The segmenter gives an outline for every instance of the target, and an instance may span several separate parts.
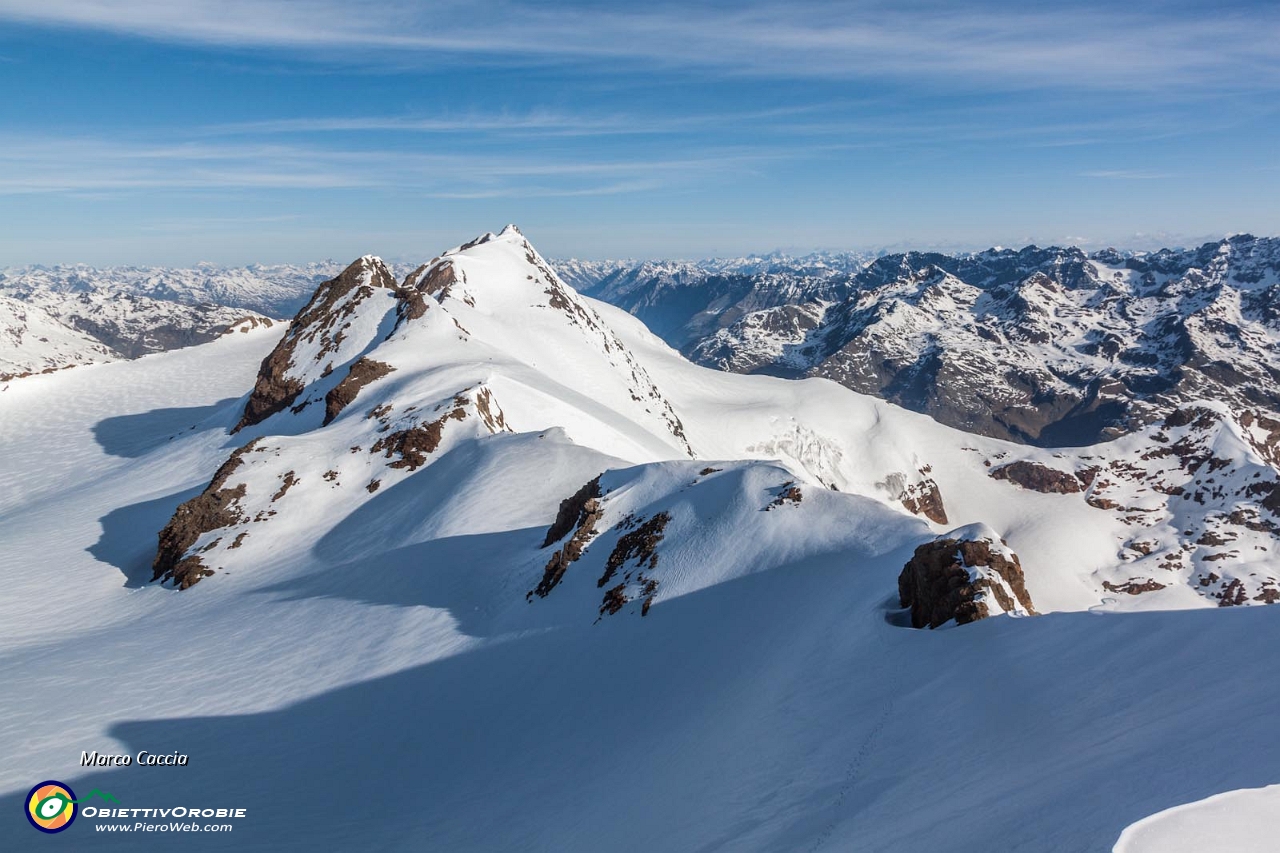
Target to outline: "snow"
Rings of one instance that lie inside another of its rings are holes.
[[[394,366],[323,427],[317,402],[229,434],[282,327],[248,329],[197,347],[14,381],[0,400],[0,439],[8,475],[0,481],[0,734],[0,812],[15,815],[30,784],[49,777],[111,792],[130,808],[211,801],[250,809],[234,831],[234,849],[653,850],[1103,850],[1140,818],[1224,791],[1272,784],[1279,754],[1271,711],[1280,698],[1279,625],[1268,607],[1221,608],[1191,587],[1192,567],[1162,591],[1117,597],[1100,584],[1131,568],[1119,552],[1135,536],[1195,534],[1267,465],[1227,414],[1167,431],[1232,460],[1204,505],[1167,496],[1140,526],[1086,502],[1091,493],[1042,494],[991,478],[989,466],[1030,459],[1065,473],[1132,458],[1160,444],[1149,433],[1095,448],[1047,451],[969,435],[827,381],[724,374],[690,364],[627,313],[568,290],[516,230],[443,255],[459,282],[402,324],[391,291],[358,302],[329,377],[310,350],[294,353],[306,400],[319,400],[362,355]],[[1039,618],[997,617],[938,633],[902,628],[896,577],[916,546],[959,527],[1018,553]],[[157,532],[238,446],[259,439],[227,484],[243,485],[242,520],[203,535],[192,548],[214,573],[183,592],[149,582]],[[600,475],[599,517],[585,551],[546,596],[530,595],[560,543],[541,547],[561,502]],[[184,768],[79,768],[81,750],[189,754]],[[378,441],[443,417],[438,446],[413,469]],[[63,840],[106,849],[172,849],[170,837],[101,835],[82,817]],[[903,509],[902,487],[936,481],[950,518],[938,525]],[[1109,491],[1129,501],[1160,478],[1196,479],[1164,456]],[[665,515],[661,541],[608,570],[626,535]],[[0,821],[0,848],[29,848],[30,827]],[[229,839],[189,835],[183,847],[224,850]],[[627,602],[610,615],[602,597],[618,585]],[[1275,571],[1272,552],[1249,570]]]
[[[110,349],[88,335],[66,326],[58,318],[42,307],[0,295],[0,390],[6,389],[9,378],[59,369],[80,364],[111,361],[118,357]]]
[[[1165,810],[1142,820],[1126,828],[1114,848],[1115,853],[1198,853],[1209,850],[1225,853],[1268,853],[1276,847],[1275,818],[1280,812],[1280,784],[1262,788],[1229,791],[1195,802]]]

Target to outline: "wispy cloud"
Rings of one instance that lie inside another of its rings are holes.
[[[1280,86],[1280,12],[1254,5],[1245,15],[1223,7],[1086,8],[1029,4],[954,5],[935,1],[915,4],[810,2],[697,5],[662,3],[631,11],[590,4],[574,8],[508,0],[480,8],[450,0],[415,4],[404,0],[137,0],[125,4],[96,0],[0,0],[0,19],[35,24],[89,28],[161,40],[252,48],[272,47],[307,50],[333,63],[393,61],[437,64],[461,56],[497,63],[608,60],[634,66],[699,67],[732,74],[841,78],[886,75],[949,82],[972,80],[1014,88],[1043,86],[1163,91],[1179,88],[1258,90]]]
[[[1174,176],[1168,173],[1140,170],[1092,170],[1079,173],[1081,177],[1114,180],[1153,180],[1169,178]]]
[[[658,135],[705,131],[710,128],[749,124],[755,126],[786,120],[788,126],[803,129],[795,120],[802,116],[822,116],[835,109],[848,109],[851,101],[800,104],[764,110],[711,112],[674,115],[619,113],[600,115],[539,110],[522,113],[470,113],[431,116],[358,115],[352,116],[319,116],[214,124],[193,129],[196,135],[211,136],[361,132],[397,132],[431,134],[503,134],[545,136],[567,136]]]
[[[375,188],[450,199],[598,195],[640,192],[676,184],[685,184],[752,170],[767,160],[788,157],[789,153],[744,147],[701,151],[684,157],[592,160],[551,156],[484,154],[436,154],[387,150],[339,150],[301,145],[180,143],[163,145],[93,139],[11,136],[0,136],[0,194],[63,193],[99,193],[166,190],[335,189]]]

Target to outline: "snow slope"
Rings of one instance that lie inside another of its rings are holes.
[[[4,388],[7,379],[82,364],[115,360],[118,356],[110,349],[93,338],[66,325],[44,308],[17,300],[0,296],[0,388]]]
[[[1275,849],[1275,815],[1280,812],[1280,784],[1264,788],[1228,791],[1197,802],[1175,807],[1143,819],[1126,829],[1114,849],[1116,853],[1197,853],[1208,849],[1225,853],[1266,853]]]
[[[1280,665],[1266,652],[1280,636],[1270,607],[1222,607],[1193,572],[1244,563],[1237,557],[1142,570],[1170,583],[1135,595],[1102,586],[1131,574],[1126,541],[1156,537],[1147,561],[1214,530],[1254,547],[1264,531],[1219,529],[1235,510],[1255,525],[1271,519],[1253,482],[1275,482],[1265,434],[1207,403],[1120,445],[1052,452],[971,436],[829,382],[724,374],[691,365],[625,313],[572,292],[514,228],[447,252],[397,283],[377,258],[364,257],[319,290],[287,330],[255,328],[197,347],[12,384],[0,409],[0,440],[13,474],[0,484],[0,712],[2,814],[16,816],[29,785],[49,777],[114,793],[124,806],[165,807],[198,800],[250,809],[230,836],[184,835],[193,849],[701,850],[1104,850],[1141,817],[1222,791],[1271,784],[1280,750],[1271,734]],[[951,630],[910,630],[897,603],[897,576],[918,545],[968,524],[984,524],[1020,555],[1039,618],[1000,616]],[[102,834],[84,817],[53,842],[74,849],[172,849],[170,836]],[[79,768],[80,750],[189,754],[186,768]],[[191,584],[151,583],[158,530],[174,532],[172,567]],[[1028,485],[1077,483],[1076,491],[1042,492],[990,474],[1016,461],[1035,463]],[[33,831],[16,817],[0,822],[0,845],[24,849]],[[1275,563],[1271,550],[1241,573],[1259,590]],[[221,503],[192,527],[178,506],[194,499]],[[945,522],[910,512],[932,495],[945,507]]]

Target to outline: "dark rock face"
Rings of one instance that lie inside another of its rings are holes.
[[[604,573],[597,581],[597,586],[603,588],[624,564],[634,559],[639,567],[652,569],[657,566],[658,558],[656,547],[664,539],[666,525],[671,521],[671,515],[666,512],[659,512],[619,538],[607,561]]]
[[[655,598],[660,581],[645,574],[645,569],[652,570],[658,565],[657,545],[664,539],[666,527],[672,516],[663,510],[646,520],[634,519],[628,523],[637,525],[619,538],[607,560],[604,573],[597,581],[598,588],[604,588],[629,561],[635,560],[635,569],[625,571],[622,582],[605,591],[599,612],[601,617],[615,614],[631,601],[626,592],[634,573],[639,597],[643,598],[641,616],[646,616]],[[798,487],[790,486],[794,490],[796,504],[800,500]]]
[[[352,365],[346,377],[326,395],[326,407],[324,425],[329,424],[353,401],[363,387],[395,371],[393,366],[363,356]]]
[[[301,341],[321,343],[319,359],[327,352],[335,351],[342,338],[342,331],[334,327],[345,317],[352,313],[359,301],[372,294],[375,287],[398,290],[396,281],[384,265],[369,258],[360,258],[337,277],[320,285],[306,306],[297,314],[283,338],[262,363],[252,392],[242,417],[233,432],[261,422],[292,405],[305,386],[301,380],[290,375],[296,349]],[[335,310],[338,302],[355,291],[355,298],[346,302],[343,311]]]
[[[989,473],[992,478],[1011,482],[1029,490],[1045,493],[1071,494],[1083,491],[1080,479],[1073,475],[1053,469],[1041,464],[1024,460],[1020,460],[994,469]]]
[[[779,490],[771,502],[765,507],[766,511],[770,511],[776,508],[783,506],[787,503],[798,504],[803,500],[803,493],[800,487],[792,481],[788,481]]]
[[[927,478],[918,484],[908,487],[902,498],[903,506],[911,513],[923,516],[938,524],[948,524],[948,518],[939,485],[931,478]]]
[[[589,512],[586,504],[601,497],[600,477],[598,476],[587,483],[571,496],[561,501],[556,518],[547,533],[541,547],[545,548],[560,540],[572,530],[583,526],[582,521]]]
[[[1163,589],[1167,586],[1152,579],[1132,579],[1120,584],[1113,584],[1104,580],[1102,586],[1108,591],[1124,593],[1130,595],[1138,595]]]
[[[913,628],[936,628],[953,619],[960,625],[988,617],[991,611],[983,598],[992,596],[1006,613],[1019,608],[1035,614],[1025,583],[1020,562],[1016,555],[1006,556],[989,541],[946,538],[920,545],[900,574],[898,582],[901,606],[910,607]],[[980,567],[1002,578],[1017,600],[1012,599],[1001,585],[981,576],[972,581],[970,569]]]
[[[210,483],[201,494],[179,506],[171,519],[159,535],[159,547],[153,563],[153,581],[172,581],[180,589],[186,589],[214,572],[206,567],[198,555],[184,556],[193,544],[206,532],[235,524],[242,520],[236,502],[246,494],[243,483],[231,489],[224,488],[227,481],[240,466],[245,455],[253,450],[259,440],[255,439],[234,452],[218,470]]]
[[[434,421],[390,433],[379,439],[371,448],[372,453],[385,452],[386,458],[394,458],[388,467],[397,468],[406,468],[411,471],[415,470],[425,464],[429,455],[435,452],[441,441],[445,424],[449,419],[461,421],[468,415],[461,400],[457,400],[454,409]]]
[[[554,553],[545,567],[543,576],[535,588],[525,596],[530,600],[534,594],[545,598],[562,579],[569,565],[579,559],[589,542],[597,533],[595,526],[602,515],[600,477],[596,476],[574,494],[561,502],[556,518],[546,535],[542,548],[561,540],[573,529],[573,535],[565,545]]]

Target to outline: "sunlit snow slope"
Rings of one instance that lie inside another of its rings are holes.
[[[254,329],[195,348],[13,382],[0,403],[0,441],[12,472],[0,488],[0,655],[4,802],[0,846],[22,849],[32,841],[19,802],[32,783],[51,778],[112,792],[125,805],[172,806],[196,798],[250,806],[234,833],[234,849],[651,850],[1104,850],[1141,817],[1227,790],[1272,784],[1280,750],[1271,734],[1280,666],[1269,653],[1280,626],[1265,603],[1276,583],[1273,445],[1265,425],[1237,423],[1217,404],[1199,404],[1122,442],[1070,451],[1036,449],[970,436],[831,383],[724,374],[690,365],[628,316],[568,289],[515,228],[451,250],[398,282],[377,258],[364,257],[319,289],[288,329]],[[1039,618],[993,617],[948,631],[911,630],[898,603],[898,575],[918,547],[957,530],[1019,557]],[[52,841],[71,848],[172,849],[167,836],[106,836],[86,819]],[[80,751],[187,753],[186,768],[80,769]],[[230,848],[230,838],[190,835],[184,848]]]

